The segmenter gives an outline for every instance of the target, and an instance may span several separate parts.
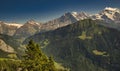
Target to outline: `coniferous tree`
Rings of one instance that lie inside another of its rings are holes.
[[[45,54],[44,55],[40,49],[39,45],[35,43],[31,40],[27,46],[26,47],[25,55],[23,60],[22,61],[22,67],[23,71],[56,71],[56,69],[54,65],[54,60],[50,57],[49,59]]]

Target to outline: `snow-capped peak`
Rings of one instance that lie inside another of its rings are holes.
[[[84,12],[76,13],[78,12],[73,12],[71,13],[78,21],[81,20],[85,19],[90,16]]]
[[[103,20],[109,23],[113,22],[118,23],[120,23],[120,9],[116,8],[107,7],[99,13],[92,16],[93,21],[95,19]]]
[[[0,21],[0,24],[3,24],[9,26],[13,26],[18,28],[22,26],[23,24],[11,23]]]
[[[118,9],[116,8],[107,7],[103,10],[108,10],[115,11]]]
[[[79,13],[75,12],[72,12],[72,15],[77,15]]]
[[[78,13],[77,12],[73,12],[71,14],[78,20],[80,20],[76,17],[78,17]]]
[[[115,13],[119,13],[120,15],[120,10],[117,8],[106,7],[102,13],[104,14],[102,15],[105,15],[110,19],[114,21],[116,16]],[[106,12],[106,10],[107,10],[107,11]]]
[[[39,23],[38,23],[33,20],[29,20],[28,22],[27,20],[27,24],[29,24],[36,25],[34,24],[39,25]]]
[[[120,9],[116,8],[107,7],[102,11],[108,11],[115,12],[119,12],[120,14]]]
[[[12,23],[6,23],[7,25],[12,26],[17,26],[15,27],[19,28],[24,24],[20,24]]]

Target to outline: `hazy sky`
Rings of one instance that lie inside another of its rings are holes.
[[[0,0],[0,20],[3,21],[12,22],[25,23],[27,20],[34,19],[39,22],[44,22],[50,20],[51,20],[58,17],[62,15],[66,12],[70,12],[75,11],[79,12],[84,11],[90,14],[93,14],[98,12],[99,11],[100,11],[106,7],[113,7],[120,8],[120,0]]]

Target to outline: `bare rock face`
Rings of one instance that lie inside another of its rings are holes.
[[[8,53],[15,53],[15,51],[12,47],[8,45],[1,39],[0,40],[0,50],[1,50]]]
[[[40,24],[32,20],[29,21],[24,24],[24,25],[17,29],[14,35],[15,37],[20,38],[25,38],[30,36],[36,33],[37,32],[39,32],[40,28]]]
[[[60,17],[58,18],[47,22],[42,25],[41,30],[45,31],[43,30],[47,31],[45,30],[49,31],[47,30],[53,30],[67,25],[77,22],[77,21],[85,19],[89,17],[86,13],[82,12],[81,13],[73,12],[72,13],[68,12],[69,13],[66,13]]]
[[[4,34],[8,35],[13,36],[13,35],[18,28],[18,27],[13,25],[9,25],[3,22],[0,22],[0,34]]]
[[[78,12],[73,12],[71,13],[77,20],[77,21],[86,19],[90,17],[87,13],[83,12],[77,13]]]
[[[68,12],[69,13],[66,13],[62,16],[58,18],[47,22],[42,25],[41,29],[47,31],[45,30],[49,31],[47,30],[53,30],[63,26],[65,26],[69,24],[73,24],[72,23],[77,21],[72,14]]]

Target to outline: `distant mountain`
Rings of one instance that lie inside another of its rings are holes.
[[[88,16],[86,13],[82,12],[83,13],[71,12],[73,13],[67,12],[69,13],[66,13],[60,17],[56,19],[55,19],[43,24],[41,28],[44,30],[48,30],[47,31],[56,29],[70,24],[77,22],[78,20],[82,20],[87,18]]]
[[[98,14],[90,15],[84,12],[76,13],[78,12],[70,12],[66,13],[62,16],[56,19],[50,21],[46,23],[45,22],[43,26],[42,24],[41,30],[42,28],[42,31],[54,30],[55,29],[68,25],[76,22],[82,20],[87,19],[91,18],[89,19],[98,20],[103,20],[101,21],[106,22],[106,24],[102,24],[108,27],[119,29],[120,27],[120,9],[116,8],[107,7],[99,13]]]
[[[69,25],[55,30],[42,33],[40,33],[30,37],[23,42],[26,43],[31,39],[32,39],[38,43],[42,46],[46,46],[42,48],[47,55],[55,57],[55,59],[56,61],[61,63],[65,66],[70,68],[71,70],[72,71],[120,71],[120,47],[120,31],[119,31],[115,29],[106,27],[99,24],[99,22],[102,23],[98,20],[92,20],[88,19],[80,21],[79,21],[75,23]]]
[[[33,20],[30,20],[28,21],[24,24],[9,23],[6,23],[1,21],[0,24],[0,33],[3,34],[4,34],[16,37],[17,38],[23,40],[28,37],[35,34],[36,33],[41,32],[45,32],[51,30],[52,30],[65,26],[73,23],[79,21],[77,20],[81,20],[86,18],[89,16],[87,14],[83,12],[79,13],[73,12],[72,13],[68,12],[69,13],[66,13],[60,17],[56,19],[49,21],[45,23],[38,23]]]
[[[75,17],[76,20],[77,18],[77,21],[84,20],[85,19],[87,19],[91,16],[87,14],[88,13],[82,12],[79,13],[75,12],[70,13]]]
[[[98,14],[94,15],[93,18],[93,19],[97,19],[106,21],[108,23],[114,22],[115,23],[120,23],[120,9],[116,8],[106,7],[105,9]]]
[[[23,24],[19,24],[13,23],[6,23],[7,25],[12,26],[17,26],[15,27],[20,28],[22,25],[23,27]]]
[[[13,36],[13,35],[16,31],[21,25],[11,23],[7,23],[0,21],[0,34],[4,34],[8,35]]]
[[[17,29],[15,33],[14,32],[14,37],[22,39],[26,39],[25,38],[30,36],[36,33],[37,32],[39,32],[40,28],[40,24],[34,21],[35,20],[31,20],[27,22],[24,24],[24,25]]]
[[[62,16],[56,19],[55,19],[43,24],[42,27],[43,30],[47,30],[47,31],[56,29],[60,27],[65,26],[72,23],[77,21],[73,15],[69,12],[67,13],[66,13]]]
[[[120,30],[120,9],[116,8],[113,8],[107,7],[99,13],[94,15],[88,15],[87,13],[83,12],[78,13],[76,12],[68,12],[63,15],[62,16],[52,20],[45,23],[38,23],[33,20],[31,20],[22,25],[21,24],[11,23],[0,22],[0,33],[3,34],[4,34],[16,37],[17,38],[24,40],[26,38],[39,32],[44,32],[57,29],[58,28],[63,27],[76,22],[81,20],[88,19],[97,20],[104,21],[98,24],[101,24],[108,27],[115,28]]]

